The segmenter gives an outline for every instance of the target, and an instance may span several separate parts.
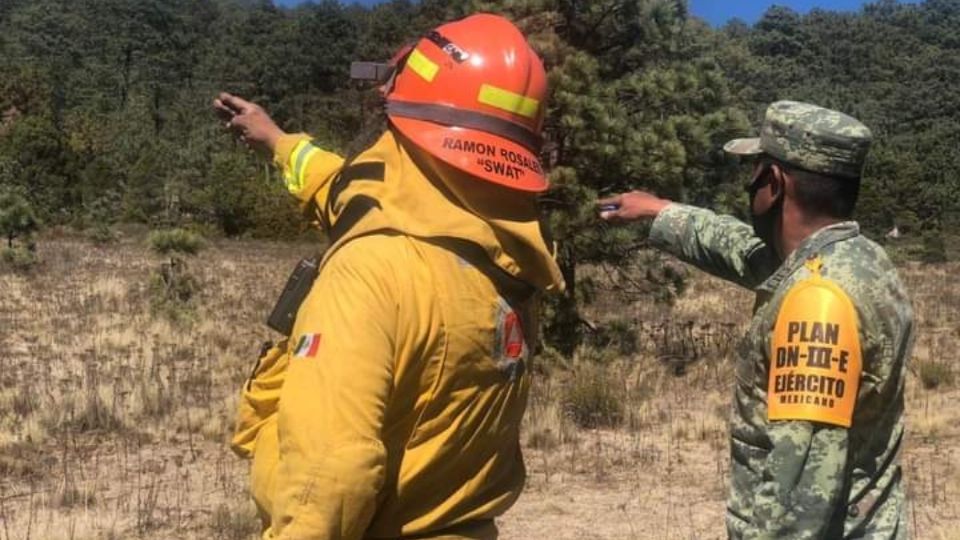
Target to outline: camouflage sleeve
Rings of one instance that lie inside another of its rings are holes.
[[[848,433],[846,429],[805,421],[770,422],[769,432],[773,445],[762,475],[764,481],[754,495],[754,513],[752,523],[742,538],[751,540],[788,538],[793,539],[815,539],[832,538],[838,532],[829,530],[835,513],[843,498],[845,471],[848,453]]]
[[[776,271],[780,263],[774,251],[754,235],[752,227],[730,216],[720,216],[709,210],[674,203],[664,209],[653,222],[649,237],[654,245],[707,272],[721,278],[752,289],[758,286]]]

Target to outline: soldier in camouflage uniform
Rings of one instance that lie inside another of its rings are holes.
[[[872,137],[867,127],[845,114],[798,102],[778,102],[769,107],[759,138],[730,141],[725,151],[757,160],[750,188],[753,226],[703,209],[672,203],[639,191],[600,201],[603,219],[618,221],[655,217],[650,233],[651,243],[714,275],[756,291],[753,320],[737,351],[735,392],[731,417],[731,486],[726,518],[730,538],[907,538],[907,533],[899,457],[903,435],[904,384],[913,338],[913,315],[907,294],[884,249],[861,235],[857,222],[849,221],[857,196],[862,169]]]

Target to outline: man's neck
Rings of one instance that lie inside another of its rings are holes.
[[[776,247],[781,260],[785,260],[811,236],[823,228],[843,222],[843,220],[830,217],[814,217],[801,220],[797,220],[791,227],[783,227],[780,232],[779,241]]]

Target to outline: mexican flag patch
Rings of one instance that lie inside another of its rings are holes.
[[[293,357],[298,358],[311,358],[315,357],[319,348],[321,341],[321,334],[304,334],[300,339],[294,349]]]

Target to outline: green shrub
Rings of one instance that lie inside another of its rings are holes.
[[[612,375],[607,367],[588,362],[581,362],[574,369],[573,377],[564,390],[562,400],[564,410],[577,425],[583,428],[618,427],[624,420],[624,395],[622,383]]]
[[[930,231],[924,233],[922,237],[921,260],[927,263],[943,263],[948,261],[946,246],[943,235],[938,231]]]
[[[13,248],[5,247],[0,248],[0,261],[7,267],[17,272],[26,272],[34,268],[39,261],[34,249],[18,246]]]
[[[198,234],[185,229],[176,228],[174,229],[154,231],[150,233],[148,241],[151,248],[155,251],[161,254],[181,253],[182,254],[194,255],[205,247],[204,239]]]
[[[95,225],[86,232],[87,238],[95,244],[100,245],[104,245],[113,243],[117,241],[117,235],[106,223],[100,223]]]
[[[154,315],[161,315],[176,323],[189,324],[195,319],[195,297],[201,288],[197,279],[189,273],[185,260],[173,256],[170,261],[162,263],[160,267],[151,275],[149,289],[151,308]]]
[[[206,246],[203,237],[197,233],[186,229],[175,228],[150,232],[148,240],[151,248],[158,253],[169,255],[169,261],[163,262],[157,270],[152,274],[149,289],[153,315],[162,315],[176,323],[188,325],[195,320],[196,314],[194,298],[200,287],[198,280],[190,274],[185,260],[179,254],[194,255]]]
[[[7,248],[14,248],[13,241],[18,238],[28,238],[39,228],[39,222],[28,200],[21,191],[5,186],[0,186],[0,233],[6,240]]]
[[[924,388],[930,390],[946,386],[951,386],[954,381],[954,375],[947,363],[927,360],[929,361],[924,361],[918,362],[918,366],[917,373]]]
[[[609,322],[598,328],[590,337],[590,342],[593,346],[603,348],[609,351],[613,351],[623,356],[629,356],[635,354],[638,350],[638,338],[636,329],[630,321],[621,319],[617,319]]]
[[[576,301],[567,295],[546,295],[542,302],[542,329],[544,343],[549,346],[561,355],[567,357],[571,357],[582,339],[582,321],[577,310]]]
[[[545,429],[531,431],[527,437],[527,447],[538,450],[551,450],[560,445],[559,437],[551,430]]]

